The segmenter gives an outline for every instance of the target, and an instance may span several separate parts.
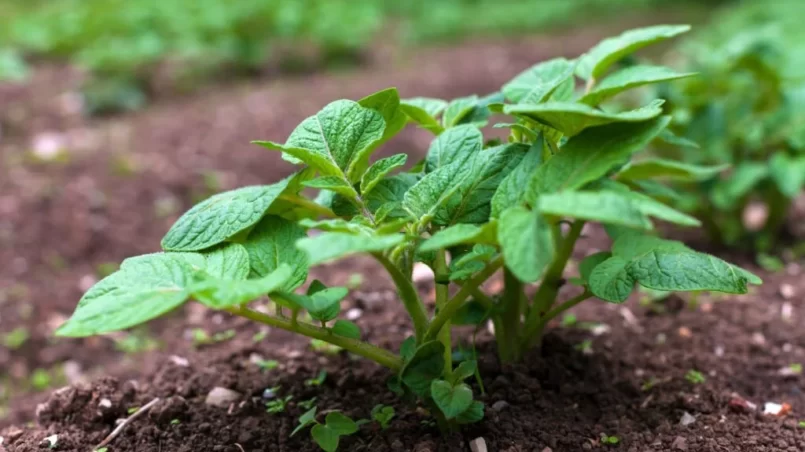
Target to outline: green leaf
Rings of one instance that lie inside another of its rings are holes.
[[[400,234],[373,236],[334,232],[326,232],[314,237],[304,238],[297,242],[297,247],[307,253],[311,265],[320,264],[350,255],[365,252],[377,252],[384,251],[404,241],[404,236]]]
[[[735,207],[739,200],[751,191],[756,185],[769,176],[769,167],[767,164],[758,162],[744,162],[735,167],[733,172],[724,179],[717,182],[711,194],[713,203],[720,209],[730,209]]]
[[[162,240],[162,248],[167,251],[198,251],[217,245],[256,224],[266,213],[272,204],[286,188],[293,176],[272,185],[245,187],[215,195],[196,205],[179,218]]]
[[[462,125],[447,130],[436,138],[431,144],[426,157],[425,172],[430,173],[444,166],[454,163],[462,164],[479,152],[480,152],[483,146],[483,137],[481,131],[475,127],[470,125]]]
[[[514,207],[504,211],[501,215],[498,228],[498,240],[501,246],[506,267],[519,279],[524,282],[534,282],[538,280],[546,266],[554,259],[554,246],[550,226],[539,212],[528,210],[522,207]]]
[[[315,419],[317,412],[317,407],[314,407],[304,413],[299,419],[299,423],[289,436],[293,437],[297,433],[309,425],[316,423]]]
[[[678,136],[671,131],[666,129],[658,135],[658,139],[666,143],[674,146],[698,149],[700,148],[699,144],[687,138]]]
[[[338,315],[340,311],[340,303],[348,294],[348,289],[344,287],[339,287],[325,288],[321,283],[317,283],[322,286],[319,289],[312,284],[307,296],[294,293],[282,293],[282,298],[289,300],[307,310],[313,319],[320,321],[325,322],[335,319]]]
[[[659,178],[663,178],[671,180],[694,181],[706,180],[711,178],[730,167],[728,164],[711,166],[701,166],[669,160],[652,158],[631,163],[622,169],[617,175],[618,179],[627,180],[638,180]]]
[[[189,287],[192,297],[209,307],[217,309],[240,305],[251,301],[283,288],[287,286],[289,280],[293,275],[293,271],[290,266],[283,264],[271,273],[263,277],[255,279],[236,279],[221,278],[205,274],[197,275],[196,280]]]
[[[407,154],[396,154],[396,155],[386,158],[381,159],[372,164],[367,171],[363,175],[361,179],[361,192],[364,196],[368,193],[388,174],[395,169],[404,166],[407,160]]]
[[[334,334],[357,340],[360,340],[361,336],[361,332],[359,327],[353,322],[345,320],[337,320],[333,326],[331,330]]]
[[[347,100],[339,100],[329,104],[315,115],[306,119],[293,131],[284,145],[268,141],[257,141],[253,142],[269,149],[278,150],[291,157],[291,161],[302,162],[320,171],[323,175],[340,177],[356,183],[365,169],[363,165],[376,144],[383,139],[386,125],[382,115],[375,110],[363,107],[356,102]]]
[[[476,374],[477,368],[477,362],[474,360],[467,360],[461,362],[456,368],[453,372],[453,382],[460,382],[465,380],[471,377]]]
[[[557,58],[539,63],[524,71],[502,87],[502,91],[506,99],[514,103],[522,103],[537,104],[546,100],[567,80],[572,78],[576,63],[563,58]]]
[[[441,249],[445,249],[463,243],[477,243],[476,241],[489,235],[484,227],[468,224],[456,224],[438,232],[432,237],[424,241],[419,248],[420,252],[436,251]]]
[[[406,115],[400,108],[400,99],[399,94],[396,88],[388,88],[370,95],[358,101],[361,106],[367,108],[374,110],[381,114],[386,124],[381,143],[387,141],[401,131],[405,126],[408,119]]]
[[[472,178],[476,169],[473,165],[466,167],[460,161],[444,166],[428,174],[420,180],[405,193],[403,201],[403,208],[414,218],[419,218],[423,221],[430,221],[439,209],[443,208],[450,198],[462,189],[462,182],[466,179]]]
[[[426,397],[430,392],[431,382],[441,376],[444,369],[444,348],[443,344],[437,341],[432,341],[423,344],[417,348],[415,354],[405,365],[401,373],[402,382],[416,394],[421,397]]]
[[[490,106],[504,101],[504,97],[502,93],[496,92],[479,99],[470,112],[464,115],[458,122],[458,124],[467,124],[482,128],[488,124],[488,120],[492,113]]]
[[[473,401],[467,410],[466,410],[457,417],[457,422],[460,424],[469,424],[478,422],[483,419],[484,415],[484,406],[482,402],[478,401]]]
[[[478,103],[479,99],[477,95],[472,95],[466,97],[458,98],[451,101],[447,106],[442,117],[442,124],[444,128],[449,128],[458,125],[466,116],[470,114]]]
[[[579,263],[579,270],[580,276],[585,283],[589,283],[590,276],[595,268],[600,264],[608,259],[612,256],[612,252],[599,252],[587,256]]]
[[[592,186],[598,188],[615,192],[627,199],[638,210],[645,215],[655,217],[665,221],[685,226],[700,226],[701,224],[699,220],[662,203],[648,196],[641,193],[632,191],[628,186],[619,182],[608,179],[604,179]]]
[[[769,159],[769,175],[783,195],[789,198],[794,198],[799,195],[805,185],[805,156],[801,156],[797,159],[786,155],[781,152],[777,152]]]
[[[580,77],[586,80],[591,78],[600,79],[610,66],[627,56],[644,47],[676,36],[689,30],[691,26],[685,25],[660,25],[630,30],[625,32],[618,36],[603,40],[580,58],[576,73]]]
[[[466,383],[459,383],[454,385],[444,380],[434,380],[431,384],[431,394],[436,404],[448,420],[454,419],[460,414],[467,410],[473,401],[473,394],[471,389]]]
[[[453,253],[453,259],[450,264],[450,280],[463,280],[469,278],[475,273],[483,269],[486,263],[490,261],[497,253],[497,249],[493,246],[481,244],[476,244],[470,251],[463,254],[457,254]],[[457,312],[456,316],[460,316]],[[471,306],[465,305],[469,308]]]
[[[760,278],[746,271],[710,255],[693,251],[680,242],[665,240],[632,232],[619,235],[614,244],[611,257],[595,266],[589,277],[589,285],[592,292],[599,298],[613,302],[624,302],[628,297],[636,283],[649,289],[667,291],[715,291],[729,293],[747,293],[747,283],[760,284]]]
[[[358,431],[358,425],[348,417],[338,412],[332,412],[327,414],[325,420],[325,424],[320,424],[314,425],[311,431],[312,438],[325,452],[336,452],[340,441],[340,437],[353,434]]]
[[[220,278],[235,280],[240,280],[245,279],[249,276],[250,268],[249,254],[244,246],[236,243],[231,243],[216,248],[211,251],[204,253],[205,261],[204,270],[211,275]]]
[[[364,200],[369,210],[374,213],[378,213],[380,208],[385,205],[391,203],[395,204],[399,207],[391,210],[384,215],[387,219],[391,220],[410,217],[402,206],[405,196],[409,189],[414,186],[419,179],[417,175],[406,173],[402,173],[391,177],[381,180],[367,196]]]
[[[317,189],[326,190],[343,195],[350,199],[355,199],[359,197],[353,186],[343,178],[336,176],[325,176],[319,178],[308,180],[303,183],[304,186]]]
[[[511,207],[520,205],[522,202],[531,177],[533,173],[542,162],[543,154],[544,139],[541,135],[534,143],[516,167],[507,175],[502,180],[496,189],[491,201],[491,216],[495,218],[499,217],[502,212]]]
[[[55,335],[67,337],[84,337],[102,333],[121,330],[146,322],[162,315],[178,307],[188,299],[189,293],[186,288],[191,282],[195,271],[181,255],[176,256],[171,253],[155,253],[131,260],[118,271],[101,280],[86,292],[79,302],[75,311],[68,321],[58,328]]]
[[[539,196],[537,208],[541,213],[563,217],[569,217],[578,219],[589,220],[647,230],[653,229],[652,223],[632,201],[621,193],[609,191],[587,192],[564,191],[558,193]]]
[[[542,164],[532,175],[525,195],[526,201],[533,204],[538,195],[560,191],[577,189],[604,176],[616,166],[621,164],[633,154],[641,150],[668,125],[670,118],[662,117],[654,120],[638,123],[613,124],[590,129],[572,138],[562,147],[561,151]]]
[[[678,73],[669,68],[662,66],[638,65],[622,69],[608,76],[595,86],[593,90],[583,96],[579,101],[591,106],[595,106],[608,99],[622,92],[641,86],[694,76],[697,73]]]
[[[442,113],[447,106],[447,102],[440,99],[436,99],[419,97],[415,98],[402,100],[400,108],[409,118],[421,126],[421,127],[430,131],[436,135],[442,133],[444,129],[436,118]]]
[[[292,274],[283,288],[287,291],[292,291],[301,285],[307,278],[308,268],[307,255],[296,247],[296,242],[307,235],[305,230],[295,223],[269,214],[261,220],[251,231],[246,240],[242,244],[248,252],[252,278],[268,276],[284,264],[292,268]]]
[[[646,121],[661,115],[662,111],[663,100],[657,99],[645,106],[637,109],[616,113],[609,113],[580,103],[551,101],[539,104],[528,104],[506,105],[504,109],[504,113],[533,120],[558,130],[568,136],[574,136],[586,128],[619,122],[637,122]]]
[[[401,343],[400,350],[400,355],[404,362],[410,362],[413,358],[416,352],[416,340],[414,336],[410,336]]]

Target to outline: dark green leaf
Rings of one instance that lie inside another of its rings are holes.
[[[471,388],[467,385],[463,383],[453,384],[444,380],[433,380],[431,384],[431,394],[436,404],[448,420],[455,418],[460,414],[467,410],[473,401],[473,394]]]
[[[769,175],[783,195],[789,198],[794,198],[801,193],[805,184],[805,156],[801,156],[797,158],[790,157],[780,152],[776,152],[769,160]]]
[[[401,376],[402,382],[416,394],[421,397],[426,397],[430,392],[431,382],[442,375],[444,368],[444,348],[443,344],[437,341],[432,341],[424,344],[417,348],[414,355],[406,364],[402,371]]]
[[[467,410],[460,414],[457,418],[457,422],[460,424],[469,424],[478,422],[483,419],[484,415],[484,406],[482,402],[478,401],[473,401]]]
[[[544,141],[541,135],[531,147],[516,167],[507,175],[502,180],[496,189],[491,201],[491,216],[497,218],[502,212],[511,207],[520,205],[522,202],[531,177],[533,173],[542,162]]]
[[[723,209],[730,209],[735,207],[739,200],[747,194],[758,184],[769,175],[769,166],[763,163],[757,162],[744,162],[734,168],[734,172],[718,182],[715,186],[712,192],[712,200],[716,207]]]
[[[309,425],[314,424],[317,411],[317,407],[313,407],[302,415],[299,419],[299,423],[297,427],[293,430],[290,436],[293,436],[300,431]]]
[[[337,320],[331,329],[333,333],[342,336],[357,340],[360,340],[361,336],[361,332],[359,327],[353,322],[345,320]]]
[[[284,289],[290,292],[299,286],[306,280],[308,270],[307,255],[296,247],[296,241],[306,236],[305,230],[297,224],[279,217],[268,215],[261,220],[251,231],[243,245],[248,252],[251,269],[251,277],[264,277],[275,271],[283,264],[290,266],[293,272]]]
[[[471,377],[476,374],[477,368],[477,362],[474,360],[467,360],[461,362],[456,368],[453,372],[453,376],[454,382],[460,382],[465,380]]]
[[[487,317],[487,312],[483,305],[476,301],[472,300],[462,305],[462,306],[451,319],[451,324],[456,325],[477,325],[484,321]]]
[[[599,252],[587,256],[580,262],[579,266],[579,270],[580,276],[585,283],[589,282],[590,276],[597,265],[610,258],[613,255],[609,252]]]

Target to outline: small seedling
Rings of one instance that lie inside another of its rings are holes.
[[[383,430],[387,429],[391,421],[395,415],[395,411],[393,407],[379,404],[372,408],[371,415],[373,420],[379,423],[379,424]]]
[[[256,365],[261,369],[266,371],[275,369],[279,366],[279,362],[276,360],[270,359],[266,360],[264,359],[260,359],[256,361],[255,362],[255,366]]]
[[[705,375],[701,372],[691,369],[685,374],[685,379],[691,383],[696,385],[705,383],[706,379]]]
[[[601,443],[607,445],[615,445],[619,444],[620,440],[617,436],[608,436],[607,434],[603,433],[601,435]]]
[[[293,395],[289,395],[284,398],[279,398],[270,401],[266,403],[266,412],[274,414],[284,412],[286,409],[288,402],[293,399]]]
[[[194,328],[192,331],[192,335],[193,345],[197,347],[200,346],[214,344],[227,341],[235,337],[236,333],[235,330],[231,329],[221,332],[216,333],[211,336],[207,331],[200,328]]]
[[[170,425],[178,425],[182,422],[178,419],[173,419],[170,421]]]
[[[574,346],[575,349],[585,354],[591,354],[593,351],[593,341],[590,339],[585,339],[585,340],[578,344]]]
[[[28,329],[24,327],[20,326],[8,333],[4,336],[2,342],[5,347],[11,350],[16,350],[23,346],[30,336]]]
[[[563,315],[561,322],[561,326],[566,328],[570,328],[574,326],[578,323],[578,320],[575,314],[570,313]]]
[[[315,378],[312,378],[305,381],[305,385],[308,386],[321,386],[324,382],[325,381],[327,376],[327,372],[325,370],[321,370]]]
[[[41,391],[50,388],[53,384],[53,379],[50,373],[46,370],[41,368],[34,371],[29,378],[30,383],[34,390]]]
[[[798,422],[798,427],[801,428],[805,429],[805,420],[802,420]]]
[[[803,365],[799,363],[793,363],[788,366],[791,372],[791,374],[796,375],[801,375],[803,372]]]
[[[614,64],[638,49],[686,32],[689,26],[659,26],[630,31],[605,41],[576,59],[558,58],[534,65],[490,95],[446,100],[427,98],[402,99],[394,87],[357,100],[336,100],[300,123],[285,142],[255,141],[297,167],[296,173],[268,185],[253,185],[217,194],[192,207],[176,221],[161,242],[164,251],[126,259],[118,271],[100,281],[82,297],[72,317],[56,332],[62,336],[86,336],[126,329],[164,315],[192,299],[217,310],[308,337],[389,368],[396,392],[420,399],[444,431],[483,419],[484,407],[466,383],[465,363],[454,363],[452,326],[466,321],[468,312],[482,313],[476,320],[493,323],[499,359],[507,364],[523,360],[527,351],[540,346],[547,326],[578,304],[594,297],[612,303],[624,303],[638,285],[666,291],[717,291],[746,294],[748,285],[761,283],[755,275],[720,259],[656,235],[655,220],[696,227],[698,220],[665,204],[658,188],[671,165],[631,157],[667,138],[671,118],[663,114],[663,100],[656,98],[637,110],[599,109],[602,103],[633,88],[692,76],[656,66],[637,65],[621,68]],[[366,341],[357,326],[339,318],[349,287],[329,287],[308,277],[313,267],[361,254],[376,260],[394,283],[413,334],[392,351]],[[612,247],[579,261],[575,292],[564,301],[567,268],[586,223],[600,223],[612,240]],[[374,153],[412,123],[435,135],[422,161],[410,166],[407,153],[376,159]],[[427,267],[434,273],[436,310],[426,305],[414,280],[414,267]],[[505,116],[508,139],[494,141],[483,136],[495,112]],[[331,439],[344,432],[327,423],[315,430]],[[487,282],[501,274],[502,293],[486,293]],[[248,303],[267,298],[274,309],[259,310]]]
[[[252,340],[254,343],[258,343],[263,341],[267,336],[268,335],[268,331],[264,330],[258,332],[253,335]]]
[[[313,397],[313,398],[306,400],[298,402],[298,406],[303,409],[308,410],[309,410],[314,407],[317,400],[317,397]]]
[[[130,415],[135,413],[141,408],[138,406],[134,406],[136,407],[131,407],[127,409],[127,413]]]

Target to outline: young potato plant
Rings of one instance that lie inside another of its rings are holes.
[[[713,239],[726,246],[747,247],[760,251],[768,251],[783,234],[792,202],[805,190],[805,73],[802,69],[805,58],[804,34],[799,19],[805,11],[802,3],[784,0],[766,5],[748,2],[719,17],[718,26],[696,37],[682,48],[685,64],[701,75],[669,86],[666,92],[674,119],[672,127],[678,134],[700,145],[665,149],[664,154],[695,165],[731,164],[732,170],[713,173],[698,173],[692,181],[684,167],[666,165],[665,174],[675,181],[683,196],[680,206],[702,220]],[[657,163],[635,168],[634,181],[650,177],[662,169]],[[765,214],[753,219],[747,215],[749,206],[758,203],[763,205]]]
[[[748,283],[760,283],[756,276],[717,258],[652,235],[652,218],[695,227],[699,221],[654,199],[655,191],[617,181],[632,157],[665,132],[670,120],[662,111],[661,99],[631,111],[608,111],[597,107],[602,100],[633,87],[681,77],[667,69],[644,65],[609,73],[614,63],[642,47],[687,31],[687,26],[660,26],[631,31],[604,41],[576,60],[560,58],[535,65],[486,98],[471,96],[450,101],[425,98],[400,100],[395,89],[384,90],[357,101],[337,100],[302,122],[284,142],[257,141],[300,169],[272,185],[250,186],[215,195],[187,211],[161,241],[164,252],[130,258],[85,294],[72,317],[57,332],[63,336],[87,336],[131,327],[162,315],[192,299],[212,308],[329,343],[388,367],[394,374],[389,384],[396,392],[417,395],[429,408],[443,429],[481,420],[485,410],[466,381],[478,372],[473,359],[454,365],[451,324],[465,322],[469,312],[482,312],[474,321],[493,321],[501,360],[514,362],[539,343],[547,323],[581,301],[594,297],[613,303],[625,302],[636,285],[664,291],[716,291],[745,294]],[[413,335],[403,342],[398,354],[367,342],[356,324],[339,318],[341,303],[349,290],[313,281],[302,290],[310,267],[358,254],[371,257],[390,275],[413,327]],[[588,256],[581,262],[578,294],[560,303],[557,296],[566,279],[565,268],[587,221],[603,224],[615,242],[610,250]],[[398,154],[372,161],[372,154],[412,121],[436,135],[423,159],[406,170],[407,154]],[[417,262],[431,267],[435,276],[435,313],[426,306],[411,277]],[[485,142],[482,129],[496,111],[509,118],[496,126],[511,129],[507,143]],[[505,288],[501,294],[485,293],[483,284],[501,272]],[[267,295],[276,310],[257,310],[249,303]],[[319,190],[314,200],[303,195],[304,187]],[[584,80],[584,92],[576,94],[577,78]],[[538,283],[535,296],[526,288]]]

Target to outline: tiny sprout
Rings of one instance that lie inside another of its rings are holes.
[[[284,398],[279,398],[275,400],[270,401],[266,403],[266,412],[274,414],[284,412],[286,408],[288,403],[294,397],[291,395],[289,395]]]
[[[313,398],[306,400],[298,402],[298,406],[303,409],[308,410],[309,410],[314,407],[317,400],[317,397],[313,397]]]
[[[268,330],[263,330],[258,332],[253,335],[252,340],[254,343],[258,343],[262,341],[266,338],[268,334]]]
[[[602,444],[615,445],[619,444],[620,440],[617,436],[608,436],[607,434],[603,433],[601,435],[601,442]]]
[[[802,420],[798,422],[798,427],[801,428],[805,429],[805,420]]]
[[[141,408],[138,406],[134,406],[136,407],[131,407],[127,409],[127,413],[130,415],[135,413]]]
[[[372,408],[371,415],[372,419],[378,422],[383,430],[387,429],[392,419],[395,415],[395,411],[393,407],[379,404]]]
[[[693,384],[702,384],[706,382],[706,378],[704,374],[696,370],[691,369],[686,373],[685,378],[688,381]]]
[[[591,354],[593,351],[593,341],[590,339],[585,339],[585,340],[578,344],[573,347],[577,350],[580,351],[585,354]]]
[[[179,425],[181,423],[179,419],[172,419],[170,422],[171,425]]]
[[[255,363],[260,369],[265,370],[272,370],[278,367],[280,363],[276,360],[270,359],[266,360],[264,359],[260,359],[255,361]]]
[[[305,381],[305,385],[308,386],[321,386],[324,382],[326,380],[327,374],[326,370],[321,370],[315,378],[309,379]]]
[[[574,314],[570,313],[563,315],[561,322],[561,326],[564,327],[569,328],[575,326],[578,322],[577,316]]]
[[[790,372],[794,375],[801,375],[803,372],[803,365],[799,363],[793,363],[789,365]]]

